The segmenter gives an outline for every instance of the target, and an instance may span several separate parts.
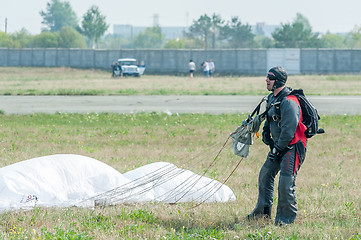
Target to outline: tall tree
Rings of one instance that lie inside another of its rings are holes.
[[[221,34],[222,38],[227,40],[231,48],[240,48],[253,47],[255,35],[252,32],[251,26],[247,24],[242,24],[240,19],[237,17],[232,17],[230,21],[222,28]]]
[[[12,34],[11,33],[11,38],[12,38],[14,43],[14,47],[19,48],[24,48],[28,47],[30,43],[32,40],[33,36],[24,28],[21,29],[21,30]]]
[[[329,34],[322,35],[321,41],[322,41],[321,47],[324,48],[346,48],[346,44],[345,41],[346,41],[345,37],[335,34],[327,33]]]
[[[199,49],[204,48],[204,43],[203,39],[201,39],[193,34],[194,33],[188,32],[184,32],[184,40],[186,44],[185,48],[190,49]]]
[[[171,49],[171,48],[175,49],[179,49],[186,48],[186,44],[185,40],[181,39],[170,39],[169,41],[165,43],[164,48],[166,48]]]
[[[58,34],[56,31],[55,33],[49,32],[43,32],[39,34],[34,36],[33,41],[32,39],[31,47],[38,48],[54,48],[58,47]]]
[[[120,35],[108,34],[102,39],[102,41],[98,43],[98,47],[101,48],[113,49],[128,48],[132,48],[132,44],[131,40]]]
[[[213,14],[211,18],[211,28],[210,30],[212,42],[212,48],[215,49],[216,47],[216,41],[219,35],[220,31],[220,30],[223,26],[224,22],[220,16],[220,15]]]
[[[156,26],[152,27],[147,27],[145,31],[140,33],[134,37],[134,47],[137,48],[160,48],[162,45],[165,37],[160,27],[159,26]]]
[[[86,46],[86,44],[83,36],[73,28],[71,27],[64,27],[59,31],[58,36],[58,47],[61,48],[85,48]]]
[[[78,23],[77,17],[75,12],[73,11],[71,6],[69,2],[65,1],[63,2],[60,0],[50,0],[52,1],[47,3],[46,11],[41,11],[40,14],[43,18],[42,24],[43,24],[47,26],[42,30],[54,32],[59,31],[63,28],[63,27],[68,26],[75,28],[77,27]]]
[[[305,30],[309,30],[312,31],[312,27],[309,21],[305,16],[300,13],[296,13],[296,17],[293,22],[294,23],[299,23],[303,24]]]
[[[207,49],[208,47],[209,37],[211,33],[212,21],[211,17],[210,17],[206,14],[205,14],[201,16],[200,17],[198,20],[194,21],[193,22],[189,29],[191,33],[195,35],[195,36],[199,36],[203,41],[204,45],[204,49]]]
[[[349,33],[348,33],[346,38],[347,46],[351,48],[360,48],[361,46],[361,26],[355,26],[353,30]]]
[[[272,39],[266,36],[256,35],[254,39],[254,44],[255,46],[253,47],[258,48],[272,48],[274,46],[273,41]]]
[[[97,6],[93,6],[84,14],[80,29],[78,30],[88,39],[89,45],[94,49],[99,40],[104,34],[107,30],[109,26],[106,22],[106,17],[100,13],[99,9]]]
[[[319,38],[318,40],[318,33],[312,33],[312,29],[308,29],[304,27],[303,23],[295,22],[291,24],[283,24],[282,27],[276,29],[272,34],[273,40],[274,38],[276,48],[301,48],[320,47],[321,43]]]
[[[16,46],[16,44],[13,40],[10,35],[4,32],[0,31],[0,47],[13,48],[17,47]]]

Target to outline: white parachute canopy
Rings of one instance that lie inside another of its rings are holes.
[[[139,202],[158,201],[171,203],[178,202],[220,202],[235,201],[235,195],[229,187],[217,181],[177,167],[171,163],[161,162],[149,164],[123,174],[106,164],[89,157],[71,154],[58,154],[30,159],[0,168],[0,211],[15,209],[30,208],[36,206],[45,207],[93,206],[97,204],[134,203]]]

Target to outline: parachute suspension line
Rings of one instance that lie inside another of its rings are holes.
[[[136,196],[138,196],[147,192],[153,188],[159,186],[168,181],[185,172],[186,170],[182,169],[178,169],[173,164],[169,164],[153,171],[148,173],[147,174],[106,192],[82,201],[93,200],[104,205],[108,204],[112,204],[120,203],[125,200],[129,201]],[[178,199],[174,203],[178,202],[188,194],[191,190],[209,170],[215,163],[217,159],[221,153],[224,149],[228,142],[230,137],[228,137],[221,148],[216,155],[211,163],[201,176],[195,174],[190,176],[184,181],[174,188],[167,192],[161,196],[169,195],[162,201],[168,201],[176,198],[176,194],[175,190],[179,189],[183,191],[186,189],[188,190]],[[215,143],[206,149],[215,149],[213,148],[220,143]],[[138,189],[142,186],[146,186],[145,185],[149,184],[149,186],[143,189]],[[201,157],[204,152],[203,150],[202,152],[198,154],[198,157]],[[203,188],[207,187],[210,183],[203,187]],[[194,160],[197,156],[191,158]],[[209,199],[213,194],[212,192],[212,195],[206,199]],[[214,182],[214,180],[210,182]]]
[[[131,201],[135,196],[139,198],[139,196],[158,186],[159,186],[185,171],[186,170],[174,169],[170,172],[168,172],[154,179],[150,179],[149,182],[145,183],[151,185],[146,188],[142,189],[137,189],[135,188],[140,187],[145,184],[140,184],[136,185],[133,189],[133,193],[130,189],[125,189],[125,192],[121,192],[116,195],[115,198],[110,199],[112,203],[121,203],[125,201],[126,200]]]
[[[152,189],[161,185],[171,180],[177,176],[184,173],[186,170],[178,168],[172,164],[168,164],[144,175],[145,176],[140,177],[109,191],[88,199],[105,204],[114,203],[123,203],[127,198],[128,202],[136,197],[138,198]],[[189,193],[193,194],[192,190],[195,186],[215,164],[220,155],[225,148],[230,138],[235,139],[233,135],[242,134],[243,131],[252,132],[254,137],[255,133],[253,131],[259,131],[253,129],[253,124],[249,130],[247,124],[254,120],[253,115],[259,113],[262,102],[266,100],[264,97],[259,104],[249,117],[243,122],[241,127],[237,128],[237,130],[230,134],[207,168],[201,175],[195,174],[191,174],[181,183],[169,190],[163,189],[166,190],[160,197],[158,196],[159,201],[177,203],[185,197]],[[216,193],[229,179],[232,176],[243,160],[245,156],[238,155],[242,157],[226,179],[222,183],[214,179],[213,179],[197,190],[208,188],[201,195],[195,196],[194,200],[201,200],[201,202],[192,208],[194,208],[199,206],[204,203]],[[203,157],[204,150],[188,159],[188,163],[193,162],[201,157],[202,159]],[[210,154],[209,149],[215,150],[216,143],[205,150]],[[182,197],[177,198],[178,194]],[[244,143],[244,144],[248,145],[250,144]],[[256,132],[258,138],[258,132],[257,133]]]
[[[220,183],[220,185],[216,190],[215,192],[217,192],[222,186],[223,185],[226,183],[233,174],[235,171],[239,166],[242,161],[243,161],[244,157],[242,157],[235,167],[229,175],[221,185]],[[195,208],[199,206],[208,200],[212,195],[209,196],[209,197],[205,199],[201,202],[191,208]]]
[[[180,192],[184,192],[184,193],[178,200],[173,203],[176,203],[180,201],[180,200],[190,192],[195,185],[205,174],[213,164],[214,163],[210,164],[210,165],[207,170],[205,170],[202,176],[200,175],[194,174],[190,176],[181,183],[171,190],[163,194],[161,197],[168,195],[163,201],[167,202],[171,200],[172,199],[176,199],[176,195],[180,193]],[[218,157],[226,145],[228,140],[229,139],[227,139],[222,148],[218,153],[216,158]],[[202,189],[206,188],[208,185],[215,181],[216,180],[212,180],[210,183],[201,188]],[[177,189],[178,193],[176,191]]]
[[[112,203],[118,203],[127,200],[129,201],[136,196],[138,197],[139,196],[146,193],[153,188],[159,186],[168,181],[172,179],[176,176],[180,174],[186,170],[173,169],[173,170],[162,175],[153,179],[150,179],[149,182],[148,182],[144,184],[139,184],[134,187],[135,191],[131,193],[127,196],[121,196],[117,195],[115,199],[113,199]],[[146,184],[150,184],[150,186],[146,188],[136,191],[136,188]]]
[[[202,198],[202,197],[207,195],[208,194],[209,196],[201,202],[192,208],[195,208],[199,206],[205,202],[215,193],[226,183],[233,174],[235,171],[239,166],[244,159],[244,157],[242,157],[235,167],[229,175],[224,181],[223,183],[218,183],[219,187],[216,186],[218,185],[213,185],[213,187],[209,189],[196,199]],[[254,133],[252,135],[253,137],[258,134]],[[237,133],[237,131],[233,132],[236,133]],[[215,189],[216,189],[215,191],[212,190]],[[242,127],[241,131],[243,129]],[[211,191],[210,195],[209,193],[209,191],[210,193]]]
[[[190,160],[186,163],[190,163],[189,164],[194,162],[194,160],[198,160],[197,159],[199,160],[197,161],[206,159],[209,157],[203,152],[208,152],[213,149],[221,143],[219,142],[217,142],[209,146],[205,149],[204,149],[200,152],[190,158]],[[182,160],[184,160],[183,158]]]
[[[178,170],[178,172],[173,172],[176,168],[170,164],[149,173],[141,177],[140,177],[109,191],[90,198],[82,201],[90,200],[94,200],[98,201],[105,200],[104,204],[112,202],[115,203],[122,201],[120,200],[130,199],[136,195],[147,192],[153,188],[162,184],[181,174],[187,170]],[[157,182],[157,184],[153,184],[146,188],[142,190],[134,191],[137,187],[140,187],[150,183],[155,183],[153,182]],[[208,148],[215,148],[213,147],[219,143],[215,143]],[[194,178],[198,175],[194,175],[189,178]],[[163,181],[159,181],[160,178]],[[171,192],[175,190],[171,190]]]
[[[162,179],[162,181],[157,181],[157,184],[154,184],[145,189],[140,192],[137,192],[132,194],[133,196],[136,194],[144,193],[152,189],[153,188],[158,186],[172,179],[186,171],[187,170],[182,169],[177,171],[179,172],[172,173],[171,171],[165,170],[166,173],[162,175],[163,174],[159,174],[159,176],[153,176],[154,172],[147,174],[152,176],[152,179],[151,179],[143,184],[135,184],[136,187],[144,185],[152,182],[153,183],[158,179]],[[193,179],[198,177],[194,174],[181,183],[176,187],[188,188],[187,184],[188,185],[192,183],[190,181],[189,179]],[[174,192],[175,188],[168,192],[164,193],[161,197],[167,194]],[[169,197],[163,200],[163,201],[167,201],[175,197],[173,196],[169,196]],[[213,148],[213,146],[217,145],[217,143],[212,146],[209,148]],[[124,196],[123,198],[118,200],[122,200],[125,199]],[[196,184],[193,184],[190,189],[195,185]],[[129,199],[131,196],[126,197]],[[190,180],[192,181],[194,181],[195,180]]]
[[[186,170],[181,170],[175,167],[169,171],[167,171],[163,174],[161,174],[161,173],[156,176],[152,176],[148,181],[141,183],[135,184],[135,186],[131,189],[126,189],[128,194],[127,196],[121,196],[119,193],[113,201],[114,202],[119,202],[128,199],[129,202],[134,196],[138,196],[147,192],[153,188],[159,186],[185,171]],[[143,189],[139,189],[137,190],[136,188],[140,187],[147,184],[149,184],[149,186]],[[136,190],[133,192],[129,191],[131,190]]]
[[[179,169],[171,164],[170,164],[149,173],[144,176],[140,177],[117,188],[111,190],[107,192],[94,197],[89,199],[96,199],[99,203],[102,199],[105,200],[104,204],[116,203],[126,199],[131,200],[135,196],[139,196],[139,195],[147,192],[153,188],[162,184],[187,171],[183,169]],[[149,184],[151,185],[143,189],[139,189],[136,192],[136,188],[143,186]],[[193,178],[197,176],[198,175],[193,175]]]
[[[164,201],[167,202],[171,200],[171,199],[175,199],[177,194],[178,194],[177,191],[180,192],[187,191],[187,189],[191,189],[194,181],[197,181],[197,175],[195,174],[193,174],[190,176],[181,183],[179,184],[174,188],[167,192],[162,195],[161,194],[161,198],[165,196]]]
[[[182,192],[184,191],[184,188],[189,190],[182,196],[182,198],[188,193],[192,190],[193,186],[203,177],[195,174],[191,176],[182,183],[176,187],[182,186],[180,187],[183,187],[179,190],[177,191]],[[202,196],[206,195],[209,192],[215,187],[214,183],[216,182],[216,187],[217,185],[217,184],[221,184],[216,180],[212,179],[211,181],[206,184],[202,187],[197,190],[200,190],[205,189],[207,191],[200,196]],[[168,199],[167,197],[167,200],[173,198],[173,197],[171,194]],[[210,188],[211,189],[207,189],[205,188],[209,188],[209,184],[210,185],[212,185]],[[196,200],[200,198],[198,197],[196,198],[192,199],[195,200]],[[180,197],[177,202],[178,202],[182,199]],[[169,191],[172,192],[173,190]],[[228,143],[227,147],[229,145]],[[187,182],[186,183],[186,184],[183,183]],[[194,181],[193,183],[191,182]],[[213,196],[213,193],[212,194]]]
[[[167,199],[164,201],[168,202],[168,200],[172,199],[176,199],[175,196],[178,193],[174,191],[177,190],[179,195],[179,192],[184,192],[184,193],[175,203],[179,202],[180,200],[190,192],[191,192],[196,183],[197,183],[201,180],[202,176],[196,174],[192,174],[194,175],[189,176],[185,181],[180,184],[175,188],[167,193],[166,193],[163,195],[169,194]],[[199,189],[197,190],[201,190],[207,188],[207,187],[217,181],[213,179],[212,180]],[[194,199],[193,200],[199,199],[198,198],[198,197]],[[193,190],[192,195],[194,192]]]
[[[114,189],[108,191],[104,193],[102,193],[88,199],[86,200],[92,200],[107,197],[107,196],[111,197],[115,194],[124,193],[124,190],[127,191],[130,189],[133,189],[139,186],[144,185],[150,182],[154,179],[165,174],[165,173],[170,172],[173,168],[173,171],[176,167],[171,164],[162,167],[152,172],[133,180],[118,187]],[[139,184],[137,186],[136,182],[137,183]]]
[[[189,192],[195,185],[195,184],[199,182],[202,177],[204,177],[204,176],[208,171],[214,164],[221,153],[227,144],[230,138],[230,136],[228,136],[228,137],[221,148],[218,152],[214,158],[212,162],[208,167],[203,173],[203,174],[198,177],[197,181],[194,182],[191,186],[180,198],[175,201],[175,203],[179,202],[185,195],[189,193]]]
[[[156,171],[147,174],[152,176],[152,178],[145,182],[136,183],[136,180],[133,181],[135,186],[132,189],[152,182],[153,184],[157,179],[161,178],[163,180],[159,181],[145,189],[138,191],[132,193],[126,196],[118,196],[120,195],[124,195],[124,191],[117,194],[116,198],[111,201],[112,203],[116,203],[126,199],[130,200],[133,196],[145,193],[151,189],[164,183],[181,174],[187,170],[181,170],[177,172],[173,172],[167,169],[157,174],[157,176],[153,175]],[[195,185],[209,170],[213,166],[220,155],[224,149],[228,142],[230,137],[228,137],[221,148],[216,155],[212,162],[204,172],[202,176],[192,175],[189,177],[175,188],[163,194],[161,197],[168,194],[167,198],[163,199],[163,201],[167,202],[171,200],[176,197],[175,189],[176,191],[178,187],[181,190],[188,189],[181,197],[174,202],[175,203],[179,202],[183,198],[188,194]],[[203,194],[199,197],[197,199],[201,197],[210,193],[210,195],[205,201],[209,199],[214,193],[220,189],[224,183],[218,183],[219,187],[217,185],[214,185]],[[206,187],[217,180],[213,180],[202,188],[202,189]],[[212,191],[216,188],[216,191]],[[167,172],[164,174],[162,173]]]

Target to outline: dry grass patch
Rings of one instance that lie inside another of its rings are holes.
[[[58,68],[26,68],[2,67],[0,70],[0,94],[5,95],[251,95],[255,94],[260,95],[268,94],[265,87],[265,77],[249,76],[217,76],[213,78],[205,78],[202,76],[196,76],[193,80],[186,76],[168,76],[144,75],[139,78],[127,77],[121,79],[117,78],[111,78],[110,72],[98,70],[86,69]],[[288,85],[294,88],[303,88],[308,95],[361,95],[361,75],[301,75],[299,76],[289,76]]]

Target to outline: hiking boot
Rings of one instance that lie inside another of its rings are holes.
[[[262,212],[261,210],[260,212],[260,209],[256,208],[251,214],[247,215],[247,219],[250,220],[256,220],[262,218],[267,219],[271,219],[271,207],[264,207]]]

